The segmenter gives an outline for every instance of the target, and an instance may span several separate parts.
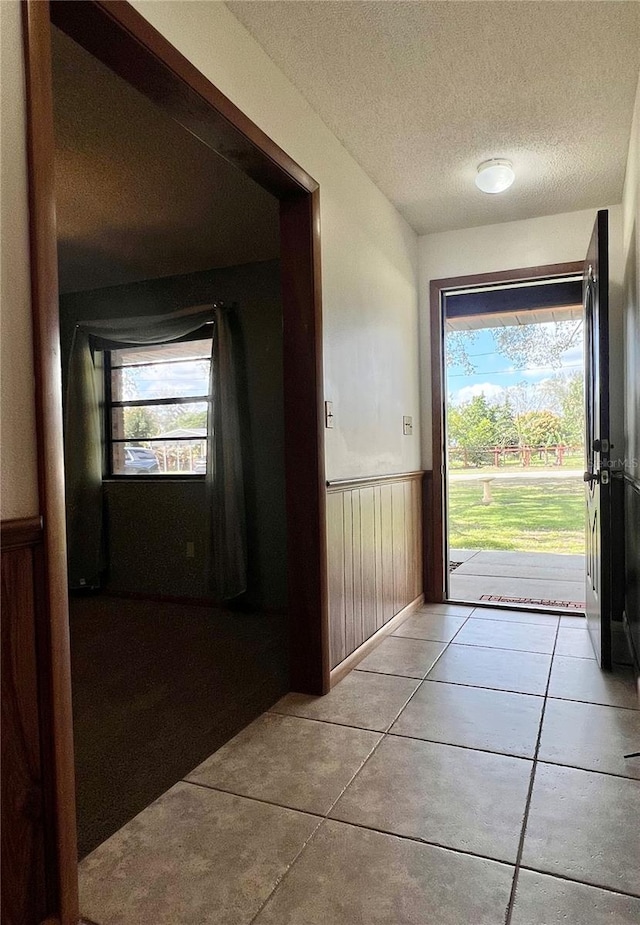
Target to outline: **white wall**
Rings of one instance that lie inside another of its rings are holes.
[[[419,241],[420,285],[420,333],[422,421],[422,466],[427,469],[432,467],[431,425],[431,387],[429,309],[429,286],[431,280],[465,275],[584,260],[595,220],[596,210],[581,211],[424,236]],[[623,405],[622,354],[622,209],[617,205],[610,208],[610,320],[612,352],[611,377],[612,439],[617,446],[622,446],[622,409]]]
[[[327,478],[334,479],[415,470],[420,463],[418,346],[417,339],[417,237],[253,38],[222,3],[136,0],[137,9],[207,76],[232,101],[320,183],[325,367],[325,394],[334,404],[334,429],[326,431]],[[414,437],[402,437],[402,415],[414,416]]]
[[[419,387],[417,325],[417,237],[294,88],[222,3],[136,1],[139,11],[273,139],[321,183],[321,197],[325,387],[326,397],[334,402],[335,429],[327,432],[327,477],[332,479],[415,470],[419,467]],[[2,493],[0,512],[3,518],[33,515],[37,510],[28,266],[23,67],[19,0],[1,0],[2,26],[2,455]],[[414,437],[402,437],[402,415],[414,416]]]
[[[0,311],[1,319],[0,354],[0,390],[2,405],[2,422],[0,438],[0,505],[3,518],[29,517],[38,513],[33,397],[34,393],[31,329],[25,136],[24,119],[24,83],[19,0],[1,0],[0,8],[0,83],[2,90],[0,105],[0,155],[1,165],[0,188],[0,240],[1,262]]]

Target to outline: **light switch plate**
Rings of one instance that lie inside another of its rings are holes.
[[[412,416],[403,416],[403,435],[412,435],[413,429]]]
[[[334,419],[333,410],[333,403],[330,401],[325,401],[325,428],[334,428],[333,417]]]

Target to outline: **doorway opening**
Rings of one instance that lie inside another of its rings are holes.
[[[56,215],[57,195],[54,168],[54,126],[51,25],[120,79],[223,164],[228,174],[255,185],[273,202],[279,267],[275,286],[281,308],[281,359],[283,514],[286,532],[286,595],[290,629],[288,690],[319,694],[329,690],[326,584],[325,499],[322,414],[321,308],[319,248],[319,191],[317,182],[247,118],[127,3],[25,3],[24,7],[29,141],[31,252],[40,490],[45,555],[44,582],[47,604],[39,625],[39,674],[43,677],[41,729],[45,786],[48,792],[46,829],[54,835],[47,840],[48,904],[66,925],[78,920],[78,887],[73,726],[72,722],[69,606],[65,533],[62,359],[61,342],[65,338],[60,311]],[[151,494],[186,479],[192,494],[209,467],[202,459],[202,408],[189,409],[197,416],[177,424],[152,407],[159,396],[111,396],[111,432],[103,447],[111,480],[128,479],[137,493],[145,482]],[[131,369],[141,357],[125,351],[142,346],[133,339],[127,344],[102,332],[104,343],[91,343],[92,360],[106,368],[103,383],[107,390],[117,369],[127,369],[126,388],[135,386]],[[192,291],[176,300],[188,315],[203,307],[226,308],[233,297],[210,285],[205,300]],[[173,671],[190,669],[178,648],[166,646],[165,679]],[[187,395],[174,390],[159,397],[164,409],[204,397],[202,390]],[[120,196],[119,178],[110,176],[110,161],[103,159],[100,172],[113,196]],[[159,433],[115,433],[128,417]],[[162,358],[168,364],[201,363],[204,353]],[[152,273],[147,302],[157,312],[160,290]],[[83,272],[103,272],[111,267],[95,257],[85,261]],[[201,554],[191,535],[181,548],[187,560]],[[153,513],[155,501],[151,495],[137,508],[140,519]],[[154,330],[143,344],[150,349],[169,340]],[[189,705],[206,719],[207,703],[188,695]],[[209,319],[202,317],[197,332],[191,322],[179,336],[202,333]],[[254,665],[234,669],[240,686],[252,673]],[[204,621],[185,615],[196,636],[210,615]],[[109,320],[103,303],[91,322]],[[78,205],[77,223],[86,219],[86,203]],[[171,199],[171,186],[159,195],[163,205]],[[157,358],[145,357],[147,371],[157,367]],[[127,413],[127,407],[144,407],[149,414]],[[126,516],[132,509],[116,500],[112,499]],[[149,444],[163,442],[160,455]],[[82,263],[82,248],[77,253],[76,270]],[[155,147],[158,159],[164,150],[162,142]],[[200,513],[197,501],[191,507],[195,518]],[[178,266],[163,275],[181,274]],[[135,277],[122,285],[139,285]],[[117,303],[112,290],[107,304]],[[123,661],[131,652],[121,647]],[[252,636],[246,619],[245,637]],[[166,263],[175,255],[167,249]],[[269,439],[268,427],[259,436]]]
[[[576,262],[431,281],[432,426],[434,469],[430,498],[433,513],[425,583],[430,600],[470,603],[493,608],[542,609],[584,614],[584,369],[582,285],[583,264]]]
[[[585,562],[584,497],[584,367],[582,275],[507,284],[447,289],[443,295],[446,437],[446,513],[448,560],[448,596],[449,600],[584,611]]]
[[[287,602],[282,308],[278,200],[190,133],[61,30],[51,26],[59,305],[63,394],[70,639],[74,725],[78,854],[81,860],[289,691],[289,616]]]

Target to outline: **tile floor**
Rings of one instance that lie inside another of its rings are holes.
[[[623,757],[640,749],[640,712],[631,674],[602,675],[593,659],[581,618],[442,605],[425,609],[409,618],[323,699],[291,693],[100,846],[80,864],[81,910],[87,920],[102,925],[489,925],[636,925],[640,920],[640,760]]]

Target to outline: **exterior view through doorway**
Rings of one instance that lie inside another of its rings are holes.
[[[544,608],[579,613],[585,611],[584,406],[585,366],[581,272],[532,280],[451,288],[442,292],[442,322],[445,495],[445,577],[448,599],[494,605]]]

